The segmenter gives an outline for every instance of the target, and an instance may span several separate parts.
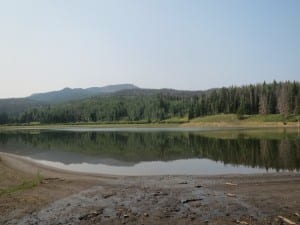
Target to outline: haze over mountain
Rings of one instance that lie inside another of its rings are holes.
[[[42,93],[33,94],[27,97],[21,98],[14,98],[0,99],[0,113],[7,113],[13,116],[17,115],[31,108],[46,106],[50,104],[55,104],[72,101],[80,100],[94,96],[100,96],[106,94],[110,94],[115,93],[121,91],[138,90],[139,88],[132,84],[117,84],[115,85],[109,85],[101,87],[93,87],[84,89],[80,88],[65,88],[61,90]]]
[[[179,90],[167,88],[161,89],[147,89],[138,87],[133,84],[124,83],[126,84],[121,84],[109,85],[101,87],[79,88],[69,88],[67,87],[61,90],[54,91],[41,93],[34,93],[27,97],[21,98],[14,98],[0,99],[0,113],[6,113],[12,116],[17,116],[24,112],[33,108],[38,108],[57,104],[73,102],[84,100],[92,97],[111,96],[144,96],[156,94],[166,94],[172,96],[191,96],[203,93],[209,93],[212,89],[204,91],[193,91]]]
[[[118,84],[116,85],[110,85],[102,87],[93,87],[84,89],[80,88],[66,88],[62,89],[62,90],[49,92],[32,94],[27,98],[29,99],[41,102],[48,103],[57,103],[75,100],[78,100],[98,95],[112,93],[124,90],[129,90],[138,89],[138,87],[132,84]]]

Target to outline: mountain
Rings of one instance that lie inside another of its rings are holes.
[[[101,94],[95,95],[99,89],[90,89],[94,96],[83,99],[65,102],[58,104],[53,104],[49,103],[47,107],[36,107],[29,110],[17,117],[11,118],[3,114],[0,118],[0,123],[26,123],[37,122],[46,124],[59,123],[95,122],[112,123],[132,123],[136,122],[141,123],[173,122],[180,123],[195,118],[209,115],[224,114],[237,114],[237,119],[244,119],[243,115],[266,114],[281,114],[277,121],[281,120],[285,123],[290,114],[299,115],[300,111],[300,82],[275,82],[267,84],[266,83],[260,84],[235,87],[211,89],[206,91],[186,91],[170,89],[137,89],[119,90],[115,86],[101,89]],[[77,89],[65,89],[63,93],[72,91],[76,93]],[[295,121],[296,117],[292,119]]]
[[[61,90],[43,93],[32,94],[31,96],[27,97],[28,99],[41,102],[48,103],[59,103],[76,100],[79,100],[94,96],[118,92],[118,91],[131,90],[140,89],[136,86],[131,84],[119,84],[117,85],[112,85],[101,87],[93,87],[84,89],[80,88],[70,89],[72,88],[65,88]]]
[[[54,123],[98,121],[114,122],[119,121],[152,121],[156,122],[176,118],[193,118],[201,116],[218,114],[219,113],[237,113],[250,115],[259,113],[264,114],[269,113],[273,114],[280,113],[283,115],[294,114],[298,115],[300,111],[300,82],[292,81],[279,82],[275,82],[267,84],[266,83],[236,87],[236,86],[211,89],[204,91],[187,91],[171,89],[142,89],[130,84],[124,84],[101,87],[95,87],[84,89],[77,88],[77,89],[66,88],[62,90],[45,93],[34,94],[26,98],[12,99],[0,99],[0,124],[13,123],[26,123],[31,122]]]
[[[102,87],[93,87],[84,89],[80,88],[70,89],[72,88],[65,88],[61,90],[49,92],[33,94],[31,96],[23,98],[16,98],[0,99],[0,113],[6,113],[12,116],[17,116],[26,111],[32,108],[37,108],[54,104],[67,102],[70,101],[82,100],[90,97],[95,96],[107,95],[115,93],[122,91],[135,90],[140,89],[136,86],[131,84],[120,84],[116,85],[110,85]]]

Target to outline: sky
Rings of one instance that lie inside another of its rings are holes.
[[[123,83],[131,83],[143,88],[170,88],[190,90],[202,90],[217,87],[255,83],[290,80],[300,81],[300,0],[294,0],[152,0],[34,0],[0,0],[0,98],[27,96],[34,93],[61,89],[65,87],[83,88]]]

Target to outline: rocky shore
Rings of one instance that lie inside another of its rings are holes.
[[[0,224],[52,224],[137,224],[269,224],[300,224],[300,173],[274,173],[255,175],[183,176],[155,176],[133,177],[75,173],[39,165],[29,160],[18,156],[1,153],[0,170],[0,189],[2,193],[0,197]],[[35,179],[37,172],[41,177],[39,183],[35,186],[14,191],[11,187],[18,185],[26,180]],[[11,188],[11,192],[3,192],[6,188]]]

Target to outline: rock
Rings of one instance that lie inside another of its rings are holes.
[[[191,199],[181,200],[182,205],[183,204],[191,202],[200,201],[204,200],[201,198],[194,198],[196,199]]]
[[[177,183],[179,184],[188,184],[188,182],[186,181],[182,181],[182,182]]]
[[[159,191],[155,193],[154,192],[153,196],[167,196],[168,194],[169,193],[164,193]]]
[[[106,199],[110,197],[114,196],[114,193],[105,193],[104,195],[103,193],[103,198]]]
[[[197,218],[195,216],[191,216],[190,219],[192,221],[193,221]]]
[[[196,201],[192,206],[196,208],[198,208],[202,206],[203,205],[199,202],[197,203]]]

